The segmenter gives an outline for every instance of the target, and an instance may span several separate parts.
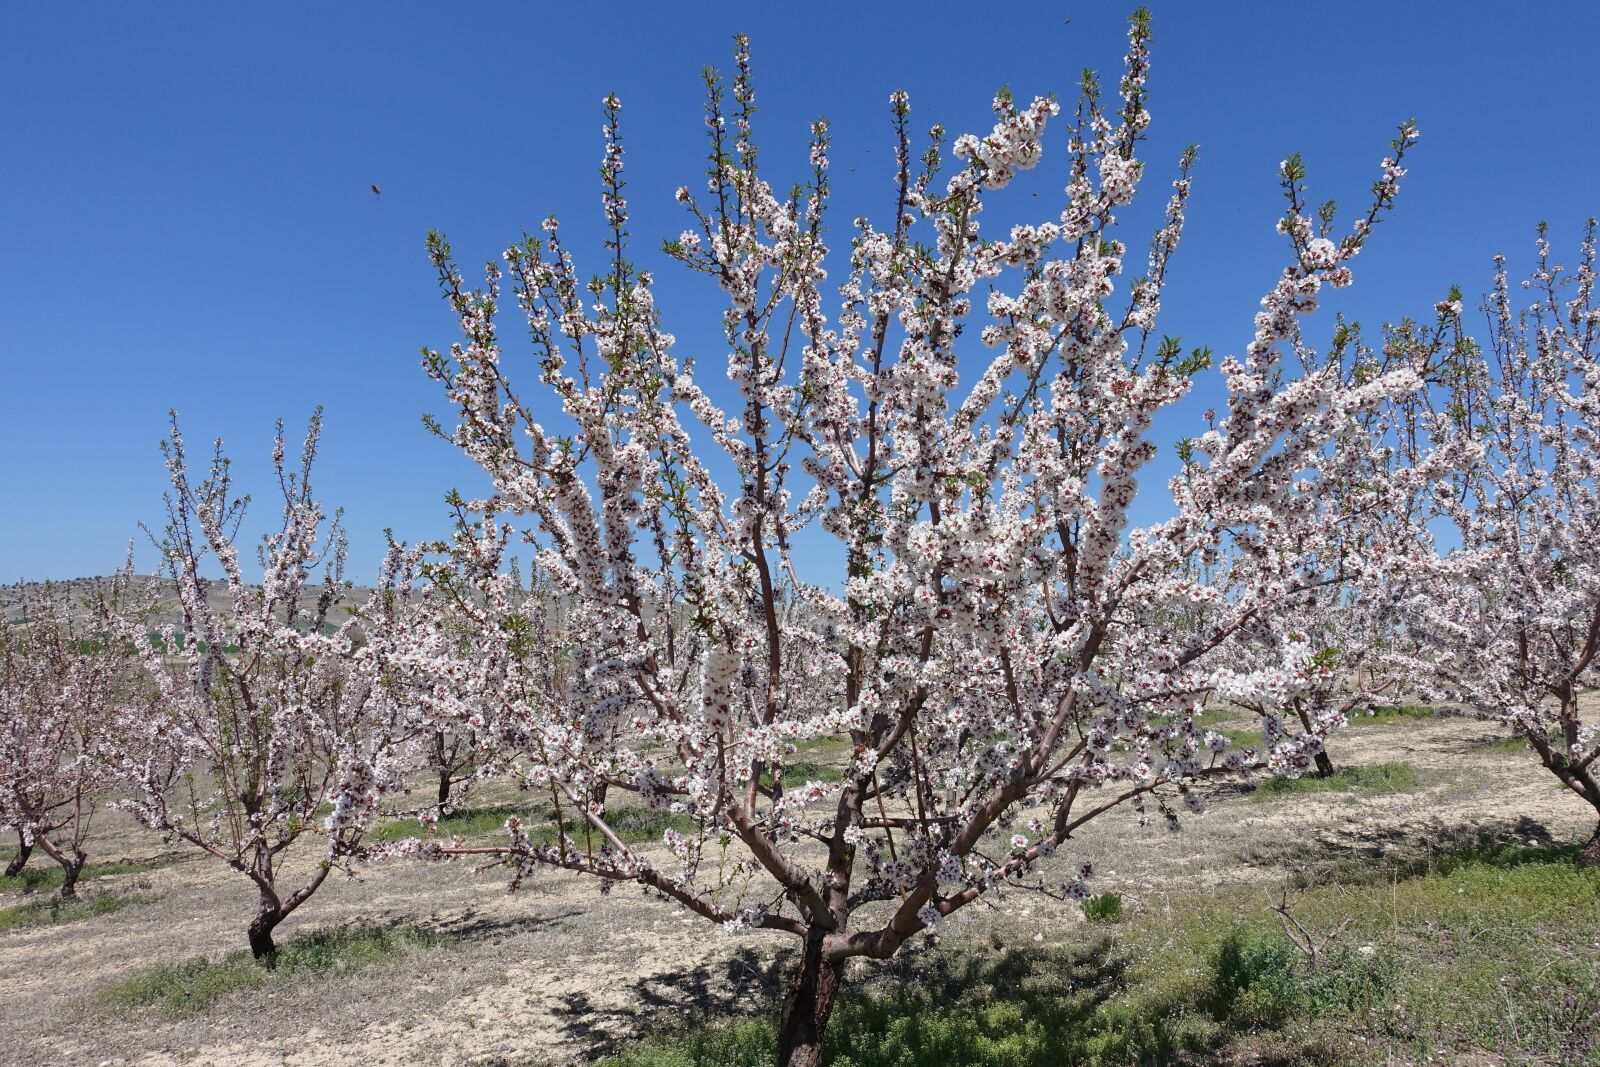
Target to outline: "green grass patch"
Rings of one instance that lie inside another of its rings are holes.
[[[854,747],[853,742],[849,737],[834,736],[830,735],[793,742],[795,748],[798,752],[824,756],[832,756],[845,760],[853,753]]]
[[[1272,799],[1287,796],[1326,792],[1348,792],[1369,795],[1402,791],[1415,788],[1419,781],[1415,768],[1403,763],[1384,763],[1375,765],[1344,767],[1326,779],[1309,773],[1298,778],[1270,778],[1263,781],[1251,795],[1255,799]]]
[[[1507,737],[1489,738],[1474,742],[1471,747],[1476,750],[1481,751],[1512,752],[1525,752],[1530,750],[1530,743],[1520,734]]]
[[[1430,718],[1436,716],[1436,709],[1423,705],[1410,704],[1406,705],[1382,705],[1350,712],[1348,718],[1352,725],[1372,725],[1383,724],[1405,719]],[[1254,747],[1259,749],[1265,747],[1260,726],[1214,725],[1207,727],[1227,737],[1236,748]],[[1298,723],[1291,715],[1286,721],[1291,727],[1298,729]]]
[[[653,1037],[618,1055],[600,1061],[599,1067],[742,1067],[773,1062],[777,1046],[776,1027],[772,1019],[748,1018],[692,1029],[681,1035]],[[843,1010],[835,1015],[841,1019]]]
[[[1210,961],[1208,984],[1203,1001],[1213,1018],[1243,1031],[1281,1027],[1294,1018],[1363,1011],[1386,1003],[1398,973],[1392,961],[1373,950],[1370,956],[1346,945],[1336,945],[1314,967],[1280,930],[1258,925],[1235,927],[1229,931]]]
[[[30,859],[30,864],[15,876],[7,877],[0,876],[0,891],[16,891],[30,893],[46,889],[58,889],[64,881],[64,870],[48,857],[37,853]],[[79,877],[79,883],[101,877],[150,871],[161,864],[153,863],[107,862],[86,864]]]
[[[1465,869],[1485,869],[1508,870],[1528,866],[1561,872],[1574,865],[1580,850],[1578,845],[1527,846],[1500,844],[1470,844],[1449,847],[1433,853],[1399,860],[1340,860],[1294,876],[1291,880],[1292,887],[1301,890],[1322,886],[1389,886],[1395,882],[1432,877],[1445,877]]]
[[[1403,868],[1372,864],[1366,878],[1312,884],[1292,904],[1295,917],[1318,935],[1351,922],[1313,967],[1287,939],[1269,906],[1277,897],[1247,885],[1174,895],[1109,927],[1078,927],[1064,944],[968,951],[910,948],[909,955],[880,967],[857,964],[828,1029],[824,1060],[833,1067],[1113,1067],[1207,1063],[1315,1063],[1332,1067],[1380,1062],[1452,1062],[1473,1053],[1509,1063],[1600,1064],[1600,971],[1593,946],[1600,943],[1600,871],[1573,866],[1574,849],[1488,845],[1452,849]],[[739,1017],[658,1035],[604,1062],[608,1067],[718,1067],[771,1062],[775,1049],[777,997],[756,1017]]]
[[[516,817],[526,820],[530,815],[529,806],[507,805],[455,811],[441,817],[437,823],[440,834],[446,837],[458,836],[471,837],[503,832],[507,818]],[[409,818],[392,821],[379,827],[370,835],[379,840],[398,840],[423,836],[420,820]]]
[[[1436,716],[1436,709],[1424,705],[1406,704],[1402,705],[1381,705],[1368,709],[1356,710],[1349,713],[1348,718],[1352,725],[1377,725],[1407,719],[1430,718]],[[1260,725],[1224,725],[1211,724],[1206,727],[1229,738],[1235,748],[1254,747],[1259,749],[1264,747]],[[1298,722],[1291,716],[1285,721],[1292,727],[1298,729]]]
[[[276,969],[270,972],[254,961],[248,951],[233,952],[219,958],[198,957],[159,966],[106,988],[97,997],[103,1005],[122,1010],[149,1010],[174,1018],[203,1011],[222,997],[241,991],[309,977],[348,973],[448,942],[444,935],[411,927],[373,927],[367,926],[321,931],[280,943]]]
[[[800,760],[783,765],[783,773],[786,789],[801,785],[808,781],[818,781],[832,783],[842,781],[845,771],[845,767],[809,760]],[[770,772],[763,772],[762,784],[768,787],[772,786],[772,776]]]
[[[1265,748],[1262,729],[1246,727],[1244,728],[1213,728],[1218,733],[1228,738],[1231,744],[1236,749],[1255,748],[1259,750]]]
[[[1119,893],[1107,892],[1090,897],[1083,905],[1083,912],[1086,919],[1091,922],[1112,923],[1120,921],[1124,915],[1123,898]]]
[[[1400,704],[1398,705],[1378,705],[1369,709],[1352,711],[1348,717],[1353,724],[1374,724],[1404,719],[1430,718],[1436,716],[1436,709],[1425,705],[1413,704]]]
[[[556,844],[559,834],[547,806],[502,805],[450,813],[438,821],[440,835],[468,837],[503,834],[505,821],[512,816],[522,819],[530,840],[537,845]],[[692,832],[695,824],[690,818],[663,810],[616,807],[606,813],[607,822],[626,844],[658,842],[668,827],[686,833]],[[371,836],[381,840],[398,840],[422,835],[421,823],[415,819],[403,819],[380,826]],[[569,839],[582,843],[586,822],[569,811],[565,811],[565,825]],[[593,836],[598,844],[599,836],[596,832]]]
[[[151,898],[135,894],[121,894],[105,893],[90,898],[66,900],[55,896],[0,909],[0,932],[64,923],[86,918],[114,913],[128,906],[145,903]]]
[[[697,825],[691,818],[662,809],[632,808],[616,808],[608,811],[605,816],[606,822],[625,844],[643,844],[659,842],[665,830],[670,828],[686,834],[694,833]],[[536,845],[550,845],[558,843],[557,827],[553,822],[529,829],[529,837]],[[585,822],[568,820],[566,826],[569,840],[583,843]],[[591,836],[597,847],[602,840],[599,834],[591,830]]]
[[[1391,895],[1388,916],[1404,954],[1408,980],[1401,999],[1407,1023],[1419,1034],[1454,1034],[1458,1045],[1494,1052],[1514,1062],[1600,1064],[1600,969],[1596,965],[1595,945],[1600,943],[1600,871],[1578,868],[1572,863],[1578,849],[1484,846],[1451,850],[1432,859],[1433,872],[1409,881],[1374,887],[1380,903],[1386,888]]]
[[[1566,869],[1574,864],[1581,849],[1576,845],[1529,846],[1497,844],[1456,846],[1416,862],[1427,865],[1423,873],[1437,873],[1446,877],[1465,872],[1508,871],[1524,868],[1538,869],[1558,883],[1566,885],[1575,874],[1583,882],[1582,872],[1570,872]]]

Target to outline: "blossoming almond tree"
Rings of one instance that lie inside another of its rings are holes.
[[[492,632],[506,621],[507,612],[522,611],[510,624],[523,619],[542,628],[536,639],[510,636],[519,652],[549,645],[556,604],[543,599],[534,574],[529,588],[523,589],[520,568],[505,556],[505,533],[492,523],[475,528],[459,494],[451,493],[458,526],[455,542],[426,545],[441,559],[422,563],[415,598],[382,634],[394,649],[390,681],[402,689],[418,739],[418,768],[434,788],[429,803],[420,806],[404,801],[410,789],[402,788],[388,814],[420,816],[427,823],[460,807],[475,782],[503,775],[507,749],[514,752],[525,739],[521,734],[499,739],[493,731],[498,719],[479,714],[478,698],[504,684],[489,679],[504,666],[498,656],[480,654],[486,638],[495,649],[508,637]],[[433,669],[444,662],[465,670],[438,674]]]
[[[503,271],[491,263],[484,289],[469,289],[440,237],[429,248],[465,338],[424,361],[455,407],[454,426],[433,425],[488,471],[495,491],[479,508],[525,521],[579,638],[565,654],[530,647],[528,607],[496,592],[490,567],[476,567],[488,614],[471,664],[416,640],[425,670],[485,684],[473,703],[500,737],[520,737],[521,774],[571,814],[550,843],[513,819],[506,844],[417,843],[425,855],[499,858],[523,872],[542,865],[643,886],[726,928],[776,930],[797,939],[801,961],[781,1012],[779,1062],[815,1065],[845,967],[853,957],[881,958],[1008,882],[1045,885],[1043,863],[1083,825],[1122,805],[1176,824],[1176,806],[1200,807],[1195,780],[1246,769],[1245,759],[1195,725],[1197,702],[1216,685],[1228,637],[1319,583],[1331,582],[1318,471],[1348,450],[1374,447],[1352,429],[1361,413],[1418,384],[1406,368],[1359,382],[1328,367],[1297,375],[1279,352],[1324,285],[1343,286],[1372,226],[1394,200],[1415,129],[1403,126],[1368,209],[1345,236],[1306,209],[1299,161],[1284,164],[1290,262],[1264,299],[1246,356],[1220,364],[1227,414],[1193,440],[1191,469],[1171,483],[1173,518],[1133,531],[1129,521],[1156,416],[1182,398],[1209,360],[1154,332],[1160,298],[1184,222],[1194,152],[1186,152],[1140,276],[1132,278],[1117,219],[1144,175],[1149,19],[1134,16],[1118,106],[1108,108],[1091,77],[1066,125],[1065,205],[1051,217],[995,235],[980,229],[985,205],[1040,158],[1057,102],[997,97],[993,131],[947,143],[939,127],[916,157],[905,93],[890,98],[896,153],[893,213],[884,229],[855,219],[842,274],[829,281],[824,221],[829,192],[827,123],[813,124],[808,181],[783,197],[764,178],[751,128],[756,102],[743,38],[730,94],[708,73],[709,178],[702,193],[679,189],[691,226],[665,250],[720,286],[734,411],[719,407],[697,362],[677,356],[654,302],[651,276],[629,263],[618,100],[605,99],[605,274],[585,283],[553,220],[504,255],[537,354],[538,406],[514,386],[496,333]],[[1249,553],[1255,580],[1201,633],[1179,632],[1169,620],[1207,590],[1189,577],[1188,561],[1227,549]],[[624,794],[688,818],[694,830],[665,834],[668,857],[627,844],[611,823]],[[841,782],[792,777],[796,744],[830,739],[849,753]],[[808,526],[838,544],[838,575],[806,574],[794,540]],[[1047,884],[1081,897],[1089,870],[1078,866]],[[965,385],[959,363],[989,353]],[[547,661],[559,653],[571,664],[563,682]]]
[[[1437,558],[1424,501],[1427,492],[1457,471],[1471,450],[1447,438],[1422,449],[1413,428],[1416,404],[1408,402],[1362,412],[1349,424],[1348,433],[1366,446],[1342,448],[1320,466],[1317,507],[1322,514],[1316,538],[1303,543],[1302,552],[1322,554],[1320,566],[1334,581],[1307,584],[1274,612],[1257,614],[1237,630],[1227,647],[1231,670],[1219,670],[1213,696],[1251,710],[1261,718],[1266,763],[1273,772],[1297,775],[1312,768],[1324,778],[1336,770],[1323,742],[1365,708],[1416,690],[1421,676],[1397,626],[1410,599],[1425,591]],[[1408,320],[1385,330],[1384,346],[1376,352],[1362,343],[1359,324],[1339,323],[1324,361],[1355,380],[1374,380],[1403,366],[1434,376],[1449,342],[1448,321],[1442,318],[1429,329]],[[1250,553],[1232,550],[1207,572],[1218,592],[1200,619],[1229,616],[1237,589],[1249,589],[1259,582]],[[1302,358],[1316,357],[1297,345]]]
[[[441,812],[461,805],[470,786],[493,754],[486,750],[482,738],[471,730],[454,731],[436,727],[430,730],[424,749],[427,769],[436,776],[436,805]]]
[[[1266,617],[1259,616],[1242,626],[1226,646],[1230,653],[1227,669],[1218,669],[1212,697],[1245,708],[1260,718],[1263,745],[1246,749],[1246,756],[1259,755],[1273,773],[1294,776],[1313,771],[1321,778],[1334,775],[1336,768],[1324,742],[1336,731],[1348,725],[1351,716],[1383,700],[1393,700],[1409,682],[1408,658],[1392,654],[1395,607],[1411,590],[1418,570],[1431,558],[1412,544],[1398,553],[1361,558],[1344,557],[1331,565],[1338,582],[1306,589],[1291,599],[1292,609]],[[1223,612],[1232,611],[1231,602],[1220,600]]]
[[[458,794],[447,799],[441,786],[438,803],[417,813],[426,824],[453,808],[473,779],[499,777],[511,770],[517,756],[534,740],[516,717],[505,715],[501,703],[533,704],[558,699],[570,672],[568,657],[583,657],[583,642],[569,640],[560,602],[531,575],[526,586],[518,563],[508,554],[512,528],[491,516],[475,521],[464,510],[465,502],[454,497],[459,515],[454,540],[430,545],[437,558],[421,564],[423,583],[406,617],[397,621],[393,677],[404,686],[422,737],[422,764],[429,775],[437,773],[438,738],[474,754],[471,777],[457,782]],[[604,782],[596,787],[600,803],[604,801]],[[553,798],[559,820],[561,799]]]
[[[343,538],[336,521],[323,537],[324,513],[312,493],[310,471],[320,430],[320,413],[311,420],[298,471],[286,465],[281,424],[273,455],[282,497],[281,522],[260,546],[261,585],[247,584],[235,543],[249,498],[235,498],[229,464],[218,444],[205,479],[194,482],[176,419],[164,449],[171,483],[166,531],[158,539],[163,569],[177,596],[181,618],[153,635],[135,635],[157,693],[142,745],[145,755],[126,761],[136,796],[125,805],[147,825],[210,854],[250,879],[258,891],[258,909],[247,930],[254,957],[269,965],[275,960],[274,929],[316,892],[331,871],[353,856],[382,796],[410,767],[412,733],[405,708],[385,680],[386,636],[394,634],[412,584],[412,557],[392,545],[376,588],[364,607],[347,611]],[[284,881],[283,853],[305,835],[322,839],[322,855],[311,870]],[[220,583],[201,575],[208,565],[221,569]]]
[[[1600,728],[1586,718],[1582,702],[1595,685],[1600,654],[1600,309],[1595,300],[1596,258],[1595,222],[1589,221],[1575,271],[1555,263],[1542,226],[1535,270],[1522,287],[1534,298],[1524,307],[1514,300],[1504,260],[1498,257],[1494,288],[1484,307],[1489,324],[1485,343],[1460,338],[1449,401],[1430,428],[1436,437],[1457,439],[1479,454],[1448,492],[1437,495],[1440,512],[1451,521],[1461,544],[1445,558],[1427,595],[1416,598],[1413,628],[1433,644],[1442,692],[1493,714],[1525,737],[1542,766],[1600,816]],[[1600,863],[1599,828],[1580,853],[1582,863]],[[1441,304],[1441,314],[1459,318],[1459,300]]]
[[[124,636],[124,629],[141,627],[152,603],[128,567],[108,579],[97,581],[78,593],[50,585],[20,589],[20,614],[0,631],[0,824],[18,832],[20,848],[6,875],[20,872],[35,844],[64,870],[60,896],[71,899],[87,861],[86,840],[105,794],[117,779],[117,754],[126,745],[128,723],[141,704],[142,688],[133,643]]]

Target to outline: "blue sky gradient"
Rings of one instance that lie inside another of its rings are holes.
[[[636,262],[656,270],[667,327],[702,365],[721,359],[718,292],[653,251],[685,224],[671,191],[704,172],[699,68],[729,65],[732,32],[752,34],[764,170],[779,184],[803,177],[807,121],[821,114],[833,120],[836,248],[856,212],[887,220],[893,197],[887,97],[895,87],[910,91],[915,128],[987,131],[993,91],[1072,96],[1080,67],[1095,66],[1115,86],[1128,4],[1017,4],[978,17],[969,3],[816,8],[772,5],[503,5],[469,14],[440,5],[12,5],[0,20],[0,348],[6,369],[0,392],[0,580],[70,577],[113,570],[140,521],[159,522],[164,476],[156,446],[175,407],[192,447],[225,437],[241,483],[268,507],[271,422],[280,415],[296,429],[318,403],[328,420],[317,487],[326,504],[345,508],[357,581],[373,574],[386,526],[412,540],[446,532],[445,490],[480,491],[477,472],[419,425],[422,412],[448,413],[418,366],[418,346],[449,344],[455,330],[421,246],[429,227],[445,231],[466,267],[489,258],[553,211],[585,269],[599,269],[600,97],[621,95]],[[1583,218],[1600,210],[1594,57],[1600,10],[1594,3],[1363,3],[1155,3],[1151,133],[1143,192],[1125,237],[1141,255],[1183,145],[1201,145],[1188,229],[1170,277],[1161,330],[1223,354],[1244,349],[1257,303],[1284,263],[1276,166],[1291,150],[1305,153],[1314,197],[1359,207],[1397,121],[1415,115],[1423,134],[1397,208],[1356,263],[1356,287],[1336,306],[1370,324],[1426,312],[1452,281],[1479,295],[1498,250],[1526,264],[1536,221],[1549,220],[1558,251],[1569,259]],[[990,208],[990,225],[1056,213],[1065,131],[1056,126],[1042,165]],[[524,357],[507,328],[510,364]]]

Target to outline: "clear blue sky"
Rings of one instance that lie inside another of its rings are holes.
[[[974,18],[974,4],[509,4],[478,10],[440,4],[9,5],[0,25],[0,487],[0,580],[102,574],[116,565],[139,520],[159,521],[163,474],[157,450],[169,407],[179,409],[191,444],[224,436],[243,484],[265,496],[273,417],[300,424],[317,403],[327,408],[320,495],[347,510],[354,578],[371,576],[386,525],[409,539],[445,531],[444,490],[478,490],[473,470],[419,427],[419,414],[443,408],[417,364],[417,347],[454,338],[421,243],[430,226],[445,230],[465,264],[483,261],[553,211],[580,252],[595,249],[601,95],[622,96],[637,259],[659,268],[651,248],[684,225],[671,191],[702,174],[699,67],[727,63],[734,30],[751,33],[762,110],[757,123],[769,176],[799,175],[807,119],[826,114],[835,130],[836,234],[858,210],[884,218],[891,189],[885,100],[893,88],[909,89],[918,128],[939,120],[954,132],[987,129],[993,90],[1071,95],[1080,67],[1096,66],[1114,86],[1128,4],[1008,4]],[[1156,3],[1151,137],[1144,206],[1158,208],[1180,147],[1201,144],[1194,205],[1166,298],[1162,330],[1233,353],[1248,341],[1255,305],[1282,265],[1276,164],[1293,149],[1306,153],[1314,196],[1360,202],[1395,122],[1415,114],[1423,134],[1400,204],[1361,259],[1346,310],[1371,323],[1426,310],[1451,281],[1480,293],[1496,250],[1525,261],[1534,222],[1548,218],[1563,252],[1600,201],[1595,54],[1600,4],[1361,3]],[[716,292],[667,268],[659,296],[684,353],[719,358]],[[1061,185],[1059,136],[1028,187],[1046,190],[1025,214]]]

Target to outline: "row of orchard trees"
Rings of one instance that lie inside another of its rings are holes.
[[[1483,341],[1474,340],[1457,293],[1371,343],[1348,324],[1319,352],[1300,328],[1325,290],[1351,284],[1353,262],[1394,202],[1417,131],[1403,124],[1363,210],[1341,230],[1332,203],[1313,210],[1298,157],[1283,162],[1285,266],[1262,300],[1249,347],[1218,364],[1156,331],[1160,302],[1184,224],[1196,154],[1184,152],[1149,253],[1133,258],[1118,221],[1144,177],[1149,20],[1137,13],[1116,97],[1087,76],[1074,109],[999,96],[993,130],[948,141],[937,125],[917,147],[905,94],[890,98],[895,164],[891,216],[829,230],[829,126],[814,124],[806,180],[780,195],[758,165],[748,51],[741,37],[731,86],[707,76],[708,183],[677,191],[690,223],[665,254],[721,289],[725,361],[681,358],[629,249],[618,100],[605,98],[603,273],[585,281],[552,219],[469,287],[440,237],[428,246],[463,339],[424,358],[454,413],[429,425],[483,467],[494,489],[483,501],[454,500],[460,522],[450,542],[390,550],[371,598],[347,606],[342,549],[308,483],[317,423],[297,469],[276,448],[283,514],[248,581],[234,544],[242,513],[220,451],[196,482],[175,429],[162,563],[182,621],[152,628],[130,577],[80,615],[40,600],[6,636],[1,818],[61,862],[80,865],[96,799],[113,795],[146,824],[235,868],[260,892],[250,945],[270,960],[273,929],[333,872],[371,854],[498,860],[522,876],[541,867],[630,883],[729,929],[763,929],[794,938],[801,961],[781,1011],[780,1062],[813,1065],[849,960],[892,957],[907,940],[1008,884],[1082,897],[1090,872],[1072,857],[1074,832],[1123,808],[1176,827],[1217,776],[1331,772],[1324,741],[1351,713],[1408,692],[1466,702],[1520,731],[1543,766],[1600,815],[1600,739],[1581,706],[1600,648],[1600,399],[1592,226],[1574,271],[1561,270],[1543,245],[1524,300],[1497,274]],[[441,811],[457,778],[511,777],[558,812],[553,841],[512,818],[503,842],[473,845],[436,834],[375,850],[363,835],[425,778]],[[1037,223],[985,231],[982,214],[1065,124],[1064,203]],[[1198,381],[1220,397],[1180,445],[1163,521],[1137,528],[1129,521],[1156,444]],[[613,818],[626,805],[672,810],[693,828],[643,847],[625,841]],[[537,357],[524,373],[504,360],[498,329],[505,286],[523,314]],[[842,782],[792,775],[798,744],[832,738],[848,753]],[[1261,715],[1261,741],[1240,748],[1205,726],[1204,709],[1223,702]],[[309,836],[322,856],[310,877],[285,884],[282,852]],[[793,549],[799,537],[835,543],[837,572],[817,573]],[[524,582],[511,552],[532,557]]]
[[[0,699],[5,715],[4,749],[0,754],[0,821],[17,833],[17,851],[6,873],[17,874],[37,846],[64,869],[62,896],[74,897],[93,817],[108,799],[166,837],[208,853],[252,880],[260,905],[248,929],[255,956],[273,958],[273,929],[315,892],[331,871],[353,859],[383,795],[402,793],[418,771],[439,774],[442,794],[476,747],[420,719],[393,664],[414,602],[416,554],[391,545],[373,594],[362,604],[349,604],[342,533],[313,497],[309,476],[321,425],[314,416],[297,470],[286,463],[281,427],[273,450],[282,503],[280,523],[259,548],[260,583],[247,583],[235,542],[248,500],[234,495],[228,462],[218,447],[202,480],[194,480],[177,423],[164,447],[170,479],[165,529],[151,533],[163,564],[161,578],[137,578],[130,564],[111,578],[72,588],[20,585],[11,623],[0,637]],[[307,877],[285,885],[278,857],[308,832],[317,837],[324,856]]]

